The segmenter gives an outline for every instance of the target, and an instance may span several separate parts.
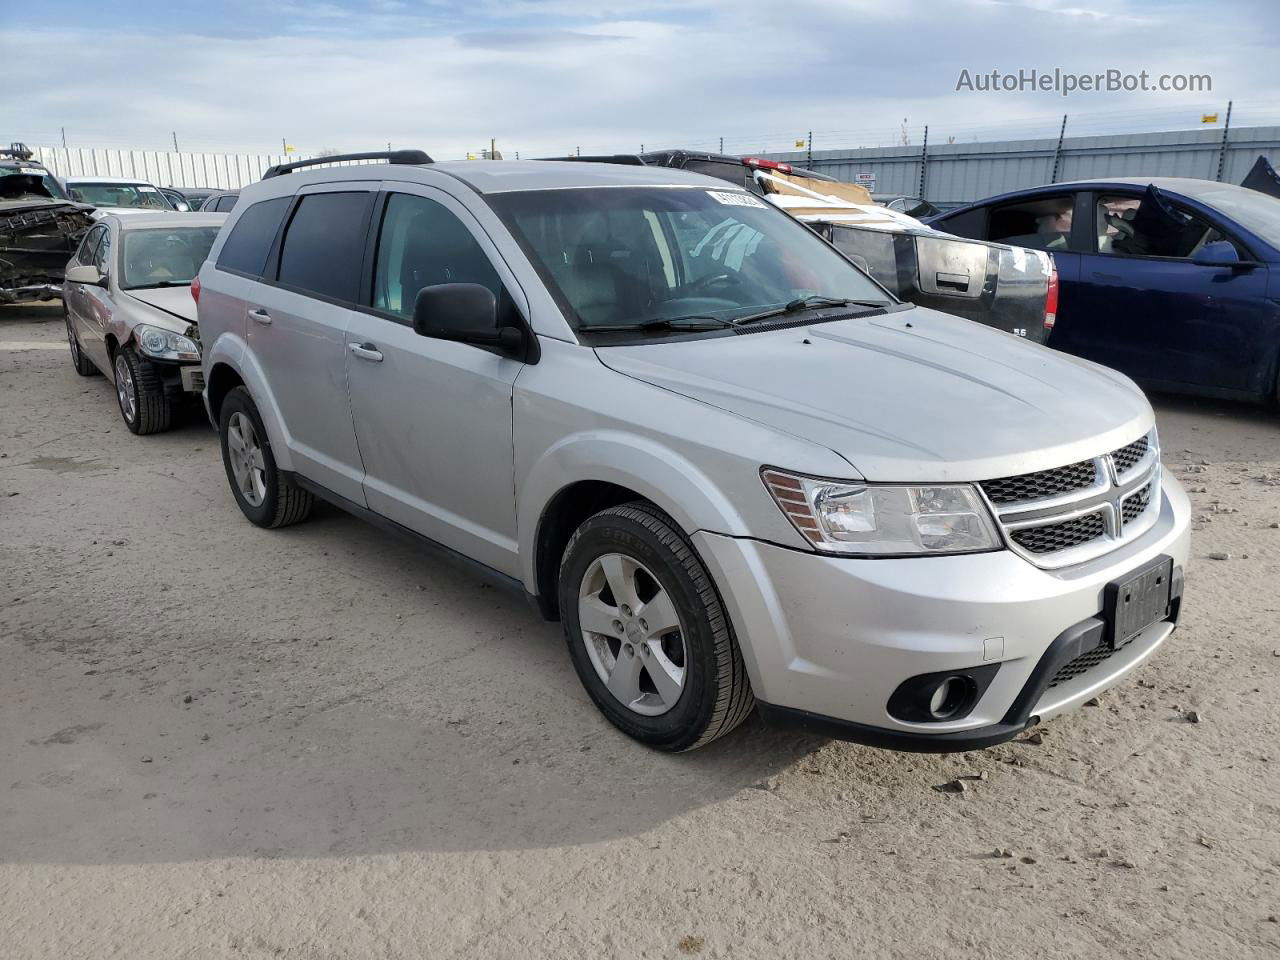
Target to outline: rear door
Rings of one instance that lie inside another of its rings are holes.
[[[346,383],[347,330],[354,312],[376,182],[340,182],[305,186],[295,197],[267,266],[267,282],[253,284],[245,328],[249,351],[266,374],[296,471],[343,497],[363,506],[363,470],[356,442]]]
[[[441,283],[477,283],[493,289],[502,310],[529,314],[521,292],[491,241],[465,207],[447,194],[424,185],[397,183],[380,202],[375,217],[377,234],[371,243],[372,278],[367,310],[353,316],[348,332],[347,364],[352,409],[365,471],[365,492],[370,509],[507,575],[518,576],[512,426],[512,386],[524,363],[483,347],[419,336],[411,327],[414,304],[420,288]]]

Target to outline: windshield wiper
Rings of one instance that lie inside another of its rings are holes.
[[[735,319],[735,325],[743,325],[813,309],[825,307],[859,306],[878,308],[889,306],[891,302],[842,298],[835,298],[823,296],[809,296],[790,301],[784,306],[741,317]]]
[[[164,280],[155,282],[124,287],[122,288],[131,290],[142,289],[149,289],[173,287],[190,286],[191,281]]]
[[[581,332],[595,333],[600,332],[621,332],[659,330],[699,331],[714,330],[733,326],[734,322],[726,319],[707,315],[690,315],[671,318],[660,317],[626,324],[604,325],[585,325],[580,328]]]

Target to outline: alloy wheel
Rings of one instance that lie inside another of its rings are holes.
[[[230,416],[227,426],[227,448],[232,473],[240,493],[251,506],[257,507],[263,503],[266,493],[265,463],[262,446],[253,423],[246,415],[238,411]]]
[[[131,371],[124,354],[120,353],[116,357],[114,365],[116,387],[120,408],[124,417],[129,424],[134,423],[138,412],[138,404],[135,386]]]
[[[629,710],[645,716],[658,716],[674,708],[684,689],[687,669],[687,648],[680,619],[670,594],[648,568],[633,558],[619,553],[607,553],[593,560],[580,584],[578,604],[579,624],[590,662],[610,693]]]

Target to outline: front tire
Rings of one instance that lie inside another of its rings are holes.
[[[122,417],[132,433],[146,435],[169,430],[173,422],[173,404],[165,395],[164,386],[151,361],[138,355],[131,347],[125,346],[116,351],[113,363],[118,403]]]
[[[314,495],[295,484],[293,480],[277,467],[260,415],[247,389],[243,386],[232,389],[223,401],[219,417],[219,437],[226,474],[236,501],[246,518],[257,526],[273,529],[300,522],[308,517],[314,505]]]
[[[747,717],[755,704],[736,637],[710,575],[670,517],[649,503],[635,502],[601,511],[584,522],[566,545],[560,569],[559,603],[571,659],[587,692],[604,715],[623,732],[660,750],[679,751],[697,748],[731,731]]]

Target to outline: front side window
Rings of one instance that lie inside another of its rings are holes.
[[[700,188],[616,187],[522,191],[492,195],[488,199],[530,258],[572,325],[578,330],[695,317],[730,321],[810,296],[893,302],[878,286],[809,229],[753,195],[740,191]]]
[[[99,225],[90,230],[85,236],[77,255],[77,262],[82,265],[94,264],[97,248],[108,229],[103,225]]]
[[[101,242],[94,251],[94,264],[101,275],[107,275],[110,271],[110,260],[112,244],[111,230],[107,229],[103,231]]]
[[[379,234],[373,293],[373,307],[411,319],[418,292],[425,287],[445,283],[475,283],[488,287],[498,299],[502,296],[502,285],[494,266],[465,225],[441,204],[423,197],[393,193],[388,198]]]
[[[368,215],[372,194],[365,192],[310,193],[302,197],[286,229],[281,250],[278,278],[280,283],[310,293],[344,302],[355,302],[358,294],[358,280],[366,234]]]
[[[163,229],[127,229],[122,236],[123,247],[121,288],[134,289],[189,285],[206,258],[218,232],[218,227],[182,227]]]
[[[110,207],[173,210],[173,208],[156,187],[144,184],[78,182],[69,188],[74,199],[97,206]]]
[[[1069,249],[1073,218],[1074,197],[1070,193],[1051,197],[1043,197],[1006,204],[991,209],[987,240],[1012,245],[1052,251]]]
[[[1223,239],[1202,220],[1171,204],[1157,191],[1149,190],[1142,195],[1100,195],[1096,203],[1097,248],[1099,253],[1176,258],[1191,258],[1205,243]]]

